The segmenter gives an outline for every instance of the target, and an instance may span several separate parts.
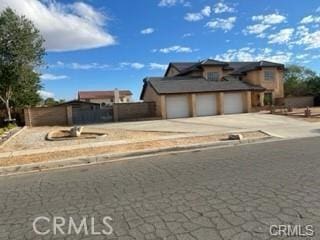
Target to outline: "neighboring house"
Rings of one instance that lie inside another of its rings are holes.
[[[69,101],[55,105],[56,106],[72,106],[73,109],[90,110],[95,110],[100,109],[100,104],[96,103],[89,102],[77,100],[72,100],[70,101]]]
[[[164,77],[153,77],[145,78],[143,87],[140,99],[146,101],[152,101],[156,102],[157,110],[157,115],[163,118],[174,118],[196,116],[207,116],[221,114],[226,114],[250,112],[253,107],[262,106],[273,103],[276,99],[284,97],[283,84],[283,79],[284,65],[265,61],[255,62],[225,62],[209,59],[199,62],[186,62],[170,63],[165,73]]]
[[[113,91],[79,91],[78,94],[78,100],[83,101],[95,103],[97,103],[101,105],[101,107],[113,105],[111,104],[116,103],[124,103],[131,102],[132,93],[128,90],[117,90],[117,89]]]

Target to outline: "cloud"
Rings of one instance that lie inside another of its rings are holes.
[[[184,47],[179,45],[175,45],[170,47],[164,48],[162,48],[158,50],[159,49],[153,49],[153,52],[159,52],[167,54],[172,52],[181,53],[190,53],[194,51],[195,51],[195,50],[189,47]]]
[[[141,30],[141,32],[140,33],[144,35],[151,34],[155,31],[154,28],[148,28]]]
[[[308,16],[303,18],[300,22],[302,24],[318,23],[320,23],[320,16],[316,16],[310,15]]]
[[[279,44],[283,44],[287,43],[291,40],[294,30],[293,28],[287,28],[279,31],[278,33],[269,35],[268,37],[269,41],[269,43],[274,44],[274,43]]]
[[[166,70],[168,65],[166,64],[152,63],[150,63],[149,66],[151,70]]]
[[[27,0],[23,1],[19,0],[0,0],[0,10],[10,7],[18,12],[18,14],[24,15],[31,20],[40,31],[46,41],[45,46],[48,51],[68,51],[94,48],[112,45],[116,43],[114,36],[113,36],[104,29],[108,18],[103,13],[96,10],[92,6],[82,2],[77,2],[70,4],[64,4],[49,0],[44,1],[34,0]]]
[[[50,98],[54,98],[55,94],[54,93],[42,90],[39,90],[38,93],[43,99]]]
[[[209,6],[205,6],[200,12],[194,13],[187,13],[184,18],[187,21],[193,22],[201,20],[205,17],[209,17],[211,13],[211,7]]]
[[[246,48],[234,49],[230,49],[225,52],[226,53],[216,55],[215,58],[216,59],[223,61],[260,61],[264,60],[269,61],[281,63],[286,63],[291,61],[293,55],[291,52],[273,51],[272,49],[268,48],[257,49],[253,48],[245,47]]]
[[[259,24],[253,24],[255,25],[250,25],[246,27],[247,28],[243,30],[244,35],[245,34],[256,34],[260,36],[258,37],[264,37],[264,31],[269,28],[271,27],[271,25]]]
[[[110,65],[106,64],[92,63],[85,63],[85,64],[73,62],[74,63],[64,65],[68,68],[70,68],[76,70],[83,70],[100,69],[106,69],[110,68]]]
[[[161,0],[158,5],[158,6],[163,7],[171,7],[176,5],[177,4],[181,4],[186,7],[187,7],[191,6],[190,2],[183,0]]]
[[[241,31],[246,35],[248,34],[257,35],[257,37],[263,38],[266,36],[265,31],[271,27],[273,26],[271,25],[279,24],[285,21],[286,21],[286,17],[277,13],[272,13],[274,14],[262,15],[252,16],[252,21],[257,22],[259,22],[258,23],[251,25],[248,26],[244,29]]]
[[[182,35],[182,38],[192,37],[194,34],[192,33],[186,33]]]
[[[141,63],[135,62],[123,62],[121,63],[120,64],[120,69],[122,69],[128,67],[138,70],[139,70],[145,67],[145,65]]]
[[[213,12],[217,14],[222,13],[228,12],[229,13],[234,12],[235,10],[234,8],[230,7],[226,4],[222,2],[218,2],[220,3],[215,4],[213,8]]]
[[[297,38],[298,39],[294,42],[292,43],[299,45],[305,45],[307,50],[312,49],[320,48],[320,30],[317,30],[313,32],[310,32],[309,28],[308,28],[304,26],[299,26],[297,29],[297,34],[296,32]]]
[[[218,18],[211,21],[206,24],[207,27],[213,30],[217,29],[221,29],[225,31],[226,32],[230,30],[234,27],[234,24],[236,20],[236,17],[230,17],[226,19],[224,19]]]
[[[65,75],[56,75],[48,73],[44,73],[46,74],[42,74],[40,78],[43,80],[59,80],[66,79],[69,77]]]
[[[286,19],[286,17],[277,13],[273,13],[273,14],[266,15],[262,15],[254,16],[252,18],[253,21],[258,21],[264,24],[267,24],[272,25],[281,23],[285,21]]]

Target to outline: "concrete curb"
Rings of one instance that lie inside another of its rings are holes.
[[[16,137],[22,133],[27,127],[28,126],[25,126],[23,127],[19,130],[6,140],[0,144],[0,149],[4,147],[11,141]]]
[[[272,136],[262,138],[246,140],[242,140],[215,142],[208,143],[202,144],[182,145],[174,147],[166,147],[146,150],[142,150],[123,153],[109,154],[98,155],[93,157],[92,156],[77,158],[70,158],[66,159],[47,162],[43,162],[28,164],[12,166],[4,167],[0,167],[0,176],[4,176],[43,171],[63,168],[80,166],[92,164],[105,163],[144,157],[145,156],[150,156],[159,154],[166,154],[199,150],[207,148],[215,148],[226,147],[249,144],[270,141],[278,139]]]

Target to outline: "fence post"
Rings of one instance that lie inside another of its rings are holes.
[[[118,122],[119,120],[119,108],[118,110],[119,105],[115,103],[113,105],[113,120],[114,122]]]
[[[71,126],[72,124],[73,126],[73,121],[72,110],[72,106],[68,105],[66,107],[66,111],[67,125]]]
[[[25,125],[31,127],[32,127],[31,113],[30,108],[29,106],[28,108],[24,108],[24,113]]]

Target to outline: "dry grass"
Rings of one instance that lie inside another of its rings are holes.
[[[226,134],[217,134],[219,135],[200,136],[179,138],[163,140],[153,140],[135,143],[131,143],[121,144],[111,146],[88,148],[81,149],[77,150],[61,151],[52,153],[38,154],[23,156],[14,157],[0,158],[0,166],[7,166],[41,162],[45,162],[69,158],[76,157],[97,156],[95,155],[118,153],[124,153],[134,151],[145,150],[149,150],[166,147],[174,147],[183,145],[202,144],[221,141],[227,139],[228,135]],[[245,139],[254,139],[266,137],[267,135],[259,131],[255,131],[251,132],[242,133]]]

